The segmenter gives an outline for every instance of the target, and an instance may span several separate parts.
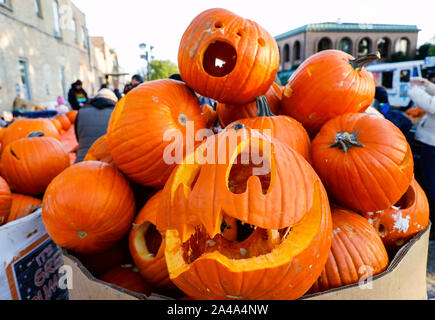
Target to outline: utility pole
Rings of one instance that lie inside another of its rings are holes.
[[[144,53],[140,55],[140,58],[145,60],[147,65],[147,71],[146,75],[147,81],[150,81],[150,76],[151,78],[150,71],[150,64],[154,57],[152,54],[152,50],[154,49],[154,46],[150,45],[149,50],[146,43],[141,43],[139,46],[140,49],[145,51],[144,52]]]

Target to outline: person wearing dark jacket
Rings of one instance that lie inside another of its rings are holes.
[[[82,81],[78,80],[72,84],[70,89],[68,93],[68,101],[70,104],[72,109],[74,110],[78,110],[85,105],[88,101],[88,96],[86,92],[83,88],[82,85]]]
[[[137,87],[138,86],[143,83],[143,77],[137,74],[135,75],[133,75],[132,78],[131,82],[125,86],[123,93],[126,94],[130,91]]]
[[[79,146],[76,155],[76,163],[83,161],[89,149],[97,139],[106,134],[109,121],[113,110],[118,100],[115,94],[109,89],[101,89],[93,99],[89,103],[79,110],[76,120],[75,127],[75,133]]]

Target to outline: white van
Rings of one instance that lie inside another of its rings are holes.
[[[381,83],[386,89],[388,93],[390,105],[397,107],[409,107],[413,104],[411,100],[408,96],[407,93],[410,86],[410,78],[415,77],[422,77],[422,69],[425,63],[425,60],[417,60],[413,61],[409,61],[393,63],[385,63],[373,64],[366,67],[367,70],[373,73],[376,83]]]

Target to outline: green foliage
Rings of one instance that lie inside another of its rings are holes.
[[[419,60],[423,60],[425,57],[430,56],[435,56],[435,45],[430,43],[425,43],[418,48],[417,53],[416,59]]]
[[[166,79],[167,78],[171,75],[179,72],[177,65],[172,62],[169,60],[154,60],[150,62],[150,80]]]
[[[400,52],[393,53],[391,56],[391,62],[395,62],[408,61],[412,60],[412,57],[410,55],[404,54],[405,53],[398,51]]]

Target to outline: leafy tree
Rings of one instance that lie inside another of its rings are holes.
[[[417,53],[416,59],[419,60],[423,60],[428,54],[429,50],[432,45],[433,44],[427,43],[425,43],[418,48]]]
[[[393,53],[391,56],[391,62],[409,61],[413,59],[412,58],[410,55],[404,54],[405,53],[398,51],[400,52]]]
[[[435,56],[435,45],[431,45],[428,51],[428,56]]]
[[[151,69],[149,70],[150,76],[150,80],[166,79],[167,78],[171,75],[179,72],[177,65],[172,62],[169,60],[151,60],[149,68]],[[145,79],[147,79],[147,73],[146,68],[142,68],[139,72],[143,77]]]

